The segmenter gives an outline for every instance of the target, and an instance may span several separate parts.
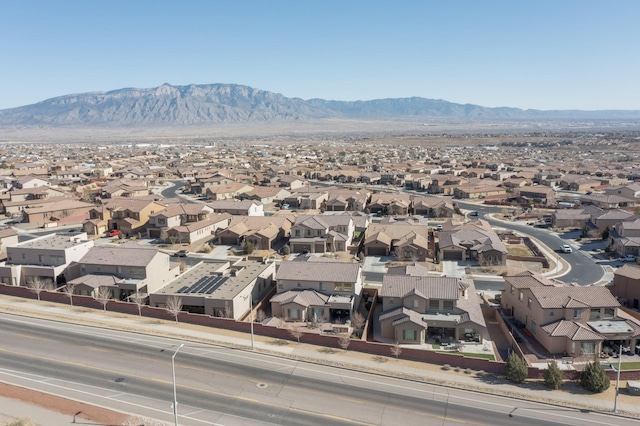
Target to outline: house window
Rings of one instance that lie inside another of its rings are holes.
[[[402,339],[405,341],[417,341],[418,337],[418,333],[417,330],[402,330]]]
[[[283,289],[283,284],[282,283],[278,283],[278,289]]]
[[[554,311],[552,310],[549,311],[549,316],[554,316]]]
[[[326,290],[326,286],[325,283],[321,282],[319,284],[319,289],[320,291],[324,291]]]
[[[579,309],[574,309],[573,314],[573,318],[580,318],[581,316],[581,310]]]
[[[444,301],[443,302],[443,310],[449,310],[447,311],[453,310],[454,306],[454,302],[450,300],[446,300]]]
[[[344,291],[353,291],[353,284],[351,283],[345,283],[343,287],[344,289]]]
[[[595,343],[593,342],[581,342],[580,345],[580,350],[582,355],[595,353]]]
[[[287,309],[287,316],[289,319],[293,319],[296,320],[300,318],[300,311],[297,309]]]
[[[523,293],[521,290],[519,293],[519,299],[522,303],[523,299]]]
[[[611,319],[615,317],[615,308],[605,308],[604,315],[604,319]]]
[[[440,306],[439,300],[435,299],[430,299],[429,302],[429,309],[432,310],[439,310]]]
[[[413,307],[414,309],[418,309],[419,307],[419,301],[418,299],[414,299],[413,302]]]
[[[530,322],[530,326],[529,328],[531,332],[535,334],[536,332],[536,324],[532,319]]]
[[[313,316],[312,319],[313,320],[319,321],[323,319],[324,315],[324,308],[313,308],[312,313]]]
[[[601,318],[601,314],[600,309],[591,309],[590,312],[590,320],[598,320]]]
[[[532,306],[532,302],[531,298],[528,298],[527,305],[527,306],[530,310]]]
[[[514,289],[515,289],[514,285],[511,285],[510,288],[510,293],[512,294],[514,293]]]
[[[338,283],[334,284],[334,291],[342,291],[342,285],[341,283]]]

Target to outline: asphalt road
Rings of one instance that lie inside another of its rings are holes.
[[[472,425],[611,425],[638,424],[627,420],[607,415],[557,407],[454,389],[281,358],[251,352],[185,342],[175,358],[179,417],[182,425],[240,424],[317,425],[410,425],[415,424]],[[170,339],[1,314],[0,322],[0,380],[123,411],[172,422],[172,393],[171,358],[180,343]]]
[[[558,253],[560,246],[567,243],[567,240],[562,238],[557,233],[544,229],[536,228],[526,224],[503,221],[498,221],[486,215],[489,213],[499,213],[503,211],[505,207],[495,207],[462,202],[458,200],[458,205],[463,209],[475,211],[479,212],[479,217],[487,221],[494,227],[500,227],[516,231],[534,237],[553,250],[565,261],[571,265],[571,270],[566,274],[556,279],[569,283],[573,282],[583,285],[588,285],[593,284],[601,280],[604,275],[604,271],[601,266],[595,263],[591,258],[580,251],[575,249],[572,253]]]

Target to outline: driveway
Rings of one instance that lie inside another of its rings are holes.
[[[395,259],[393,257],[385,256],[367,256],[364,260],[364,265],[363,270],[364,278],[365,282],[370,283],[382,283],[384,274],[385,275],[387,271],[386,263]]]

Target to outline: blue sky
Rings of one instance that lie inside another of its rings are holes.
[[[218,83],[242,84],[292,97],[355,100],[417,96],[493,107],[500,106],[542,109],[640,109],[640,34],[638,24],[640,1],[541,0],[477,1],[327,0],[267,1],[225,0],[181,1],[4,0],[0,2],[0,109],[20,106],[66,94],[134,87],[146,88],[168,83],[175,85]]]

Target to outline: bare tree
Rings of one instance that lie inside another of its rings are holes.
[[[174,316],[176,324],[178,321],[178,316],[181,311],[183,306],[181,298],[177,296],[173,295],[167,298],[165,304],[165,309]]]
[[[255,318],[256,322],[262,323],[266,318],[266,313],[264,312],[265,311],[261,309],[257,311],[256,316]]]
[[[31,282],[27,283],[27,287],[36,294],[38,301],[42,300],[40,294],[44,291],[49,291],[53,289],[53,282],[49,280],[37,278],[34,278]]]
[[[66,284],[63,288],[62,286],[62,291],[68,296],[70,301],[70,305],[73,306],[73,297],[76,285],[75,283],[66,283]]]
[[[142,306],[146,305],[146,296],[139,292],[137,292],[129,296],[129,300],[137,305],[138,309],[139,316],[141,316],[141,312]]]
[[[341,334],[338,341],[340,347],[347,351],[349,346],[351,342],[350,336],[347,334]]]
[[[359,338],[360,336],[361,338],[361,332],[366,322],[366,320],[364,316],[359,312],[355,312],[351,317],[351,323],[354,327]]]
[[[402,348],[397,340],[394,345],[390,347],[390,351],[393,356],[395,356],[396,359],[399,359],[398,358],[402,352]]]
[[[291,325],[288,329],[289,334],[294,338],[296,339],[298,344],[300,343],[300,339],[303,335],[303,331],[301,330],[300,326],[296,325]]]
[[[97,290],[94,295],[94,299],[103,305],[103,310],[106,311],[106,307],[109,301],[112,300],[112,290],[110,287],[104,286],[100,286]]]

